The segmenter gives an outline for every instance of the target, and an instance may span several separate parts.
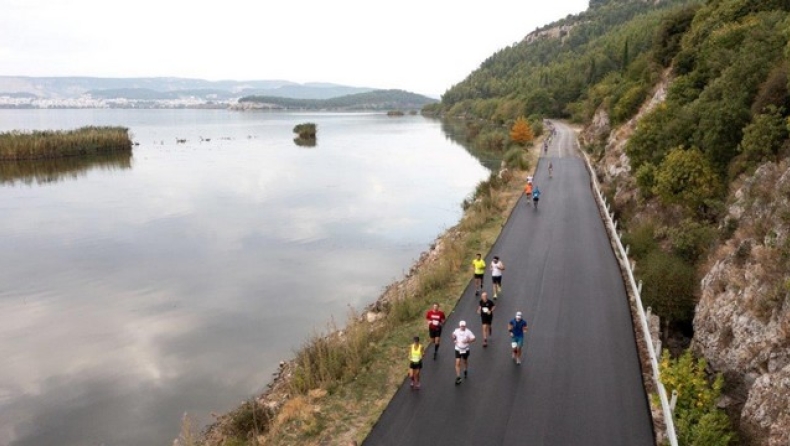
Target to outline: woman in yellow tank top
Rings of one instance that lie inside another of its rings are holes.
[[[413,344],[410,345],[409,358],[410,363],[409,367],[410,387],[413,389],[420,389],[420,371],[422,367],[422,358],[424,353],[424,349],[420,342],[419,336],[415,336]]]

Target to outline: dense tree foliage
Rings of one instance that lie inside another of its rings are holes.
[[[655,34],[665,15],[694,2],[689,0],[667,0],[659,3],[635,1],[609,1],[598,1],[591,9],[577,16],[567,18],[538,30],[519,43],[499,51],[486,60],[462,82],[449,89],[442,97],[442,112],[452,116],[476,117],[502,123],[514,120],[519,116],[540,115],[584,121],[601,105],[614,112],[616,122],[629,118],[645,98],[660,72],[660,65],[654,63],[648,52],[654,46]],[[674,28],[683,28],[685,16],[675,20],[682,22]],[[664,52],[674,51],[671,47]]]
[[[239,99],[239,103],[250,103],[267,105],[273,108],[298,109],[311,109],[315,110],[328,109],[357,110],[381,110],[404,109],[419,109],[427,105],[435,103],[435,100],[425,96],[400,90],[378,90],[369,92],[353,94],[329,99],[299,99],[268,96],[250,96]]]

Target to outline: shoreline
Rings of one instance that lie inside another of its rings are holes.
[[[501,189],[488,186],[491,199],[504,204],[495,219],[487,222],[475,231],[465,230],[466,222],[476,215],[475,205],[483,199],[477,198],[467,207],[457,223],[440,234],[412,265],[402,278],[387,285],[379,296],[358,313],[352,313],[341,327],[330,326],[328,331],[311,342],[343,343],[350,339],[354,330],[362,329],[375,347],[382,350],[378,356],[386,359],[388,350],[400,349],[399,335],[391,333],[377,342],[375,333],[389,329],[408,332],[409,339],[416,328],[421,334],[423,326],[422,316],[425,310],[418,299],[425,298],[426,275],[457,253],[460,245],[476,244],[474,251],[489,251],[522,193],[523,179],[535,171],[544,135],[533,141],[533,146],[525,150],[530,166],[526,171],[512,171],[504,168],[479,185],[493,182],[496,177]],[[378,388],[389,389],[380,397],[365,402],[376,407],[359,410],[358,419],[327,443],[325,438],[302,438],[299,433],[311,420],[325,412],[322,406],[332,405],[332,395],[342,394],[352,383],[338,382],[328,390],[319,385],[303,394],[294,393],[294,381],[299,372],[299,357],[311,348],[309,338],[290,359],[281,361],[276,371],[262,393],[253,396],[238,407],[220,415],[212,414],[215,419],[207,425],[199,435],[189,431],[194,428],[187,414],[182,422],[181,433],[173,445],[209,445],[232,444],[233,429],[243,424],[240,420],[253,421],[252,436],[257,439],[257,444],[348,444],[353,441],[362,441],[387,405],[403,378],[398,372],[378,374],[373,380],[378,380]],[[465,268],[453,263],[453,276],[449,282],[437,284],[430,292],[434,295],[447,296],[440,299],[445,310],[449,315],[460,299],[462,289],[469,281]],[[411,306],[416,299],[418,304],[418,320],[388,321],[401,305]],[[307,436],[312,437],[329,429],[308,429]],[[290,441],[281,437],[284,431],[299,438]],[[385,363],[394,370],[400,369],[384,359]]]

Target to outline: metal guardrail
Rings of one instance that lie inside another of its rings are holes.
[[[583,156],[592,180],[593,187],[601,208],[606,210],[606,217],[605,222],[608,230],[611,234],[611,238],[615,241],[620,255],[621,264],[627,273],[629,285],[635,297],[636,305],[643,336],[647,347],[655,385],[661,402],[667,438],[671,446],[678,446],[677,438],[672,415],[672,406],[668,400],[666,390],[661,381],[658,360],[655,350],[660,350],[660,340],[656,340],[658,347],[653,344],[647,318],[641,299],[641,282],[637,285],[634,275],[632,266],[628,257],[628,251],[624,246],[617,232],[617,223],[604,196],[601,192],[597,178],[587,154],[580,150]]]

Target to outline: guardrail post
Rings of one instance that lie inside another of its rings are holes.
[[[676,406],[678,395],[678,394],[677,390],[673,390],[671,396],[670,404],[670,408],[673,414]]]
[[[627,256],[629,254],[630,246],[631,245],[626,245],[625,250]]]

